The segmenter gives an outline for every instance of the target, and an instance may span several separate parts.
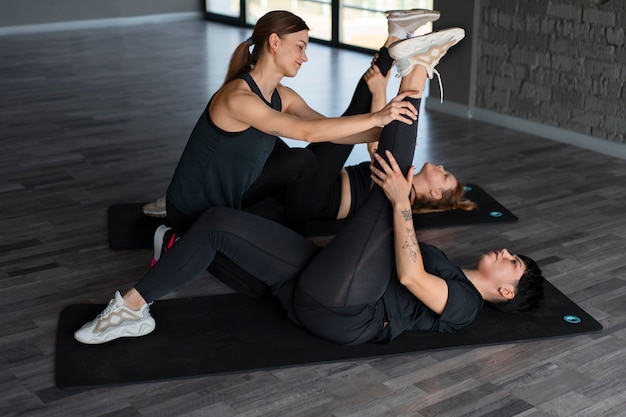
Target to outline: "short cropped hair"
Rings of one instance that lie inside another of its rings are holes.
[[[514,298],[507,301],[496,303],[488,303],[493,307],[501,311],[506,312],[515,313],[527,311],[535,309],[539,307],[544,297],[544,289],[543,284],[544,278],[541,270],[535,261],[527,256],[518,254],[519,258],[523,261],[526,267],[526,271],[521,277],[516,289]]]

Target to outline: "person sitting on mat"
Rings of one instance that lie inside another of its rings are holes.
[[[309,155],[299,148],[291,149],[282,140],[278,139],[259,176],[241,197],[241,205],[245,207],[252,205],[278,189],[284,189],[281,198],[287,217],[287,224],[302,232],[306,231],[307,217],[322,218],[344,218],[357,207],[356,201],[360,201],[371,183],[365,165],[347,169],[349,174],[339,173],[354,146],[326,143],[312,143],[304,149],[312,151],[315,157],[317,178],[313,179]],[[350,104],[342,116],[348,116],[378,111],[384,108],[386,101],[386,83],[393,60],[389,57],[388,46],[395,41],[408,38],[421,26],[439,18],[439,12],[414,8],[408,11],[397,10],[387,11],[389,37],[377,55],[377,61],[372,67],[376,73],[369,71],[360,79]],[[443,167],[429,163],[415,176],[415,201],[420,210],[437,211],[459,208],[464,209],[474,209],[472,203],[462,199],[462,186],[452,175],[448,181],[452,188],[435,187],[422,180],[435,177],[427,172],[435,173]],[[195,212],[200,212],[212,205],[190,195],[192,190],[188,184],[196,184],[203,189],[208,180],[204,172],[181,174],[178,169],[167,192],[182,194],[181,199],[194,200]],[[185,231],[196,215],[184,216],[165,197],[144,206],[144,213],[157,217],[167,217],[166,205],[170,205],[169,222],[179,234]],[[182,159],[192,159],[198,155],[185,152]],[[379,74],[383,74],[382,81],[377,80]],[[187,184],[185,188],[173,184]],[[442,176],[448,176],[448,172],[442,171]],[[208,193],[196,192],[196,196]],[[314,209],[312,215],[307,212]],[[226,206],[231,204],[218,204]]]
[[[258,20],[250,37],[236,48],[232,56],[224,83],[211,98],[196,124],[181,156],[166,192],[166,203],[169,223],[179,233],[183,233],[207,208],[219,206],[241,209],[244,193],[251,193],[250,188],[253,184],[266,195],[275,180],[282,188],[286,179],[292,179],[297,186],[289,187],[289,201],[295,208],[289,213],[303,213],[289,220],[294,230],[302,230],[309,205],[309,192],[314,176],[314,158],[307,149],[290,149],[287,154],[272,153],[278,136],[309,142],[333,141],[339,143],[362,143],[376,141],[381,127],[394,120],[411,124],[416,118],[416,111],[410,103],[400,99],[394,99],[377,112],[344,117],[329,118],[312,109],[295,91],[280,84],[283,77],[293,77],[308,59],[306,52],[309,28],[301,18],[287,11],[270,11]],[[268,175],[259,182],[263,169],[282,175]],[[273,171],[267,165],[272,163]]]
[[[148,306],[156,300],[190,282],[203,273],[219,252],[243,269],[268,285],[286,311],[289,318],[314,335],[339,344],[387,343],[406,330],[425,330],[453,332],[471,323],[486,302],[504,309],[525,310],[537,305],[543,289],[541,271],[532,259],[502,249],[489,252],[479,258],[474,268],[462,269],[451,263],[442,251],[433,246],[418,242],[412,220],[409,197],[413,172],[411,165],[415,148],[417,125],[393,121],[382,129],[371,177],[376,185],[371,189],[365,202],[329,244],[321,248],[288,227],[244,211],[221,207],[208,209],[144,277],[122,296],[118,291],[103,312],[75,332],[75,339],[82,343],[97,344],[123,337],[143,336],[153,331],[156,325]],[[397,42],[388,48],[402,77],[398,95],[418,109],[424,82],[446,51],[464,37],[464,29],[453,28]]]

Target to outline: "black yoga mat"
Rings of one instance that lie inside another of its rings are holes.
[[[110,206],[108,210],[108,235],[110,248],[115,250],[124,249],[139,249],[152,248],[154,231],[161,224],[167,224],[167,219],[152,218],[144,215],[142,209],[144,203],[123,203]],[[470,211],[456,210],[437,213],[426,213],[414,215],[414,222],[417,229],[491,223],[500,223],[513,222],[518,220],[515,215],[486,192],[475,184],[467,184],[465,193],[465,197],[477,203],[479,210]],[[251,207],[248,211],[280,222],[282,217],[280,205],[273,200],[267,199]],[[309,236],[313,237],[335,235],[340,229],[344,221],[312,221]]]
[[[60,314],[56,342],[56,384],[61,387],[93,386],[167,380],[223,373],[248,371],[399,354],[428,350],[518,342],[527,340],[568,336],[602,330],[602,326],[550,283],[545,282],[546,303],[540,309],[531,313],[507,314],[485,307],[474,322],[455,335],[423,331],[406,332],[387,345],[369,344],[357,346],[341,346],[313,336],[291,322],[273,298],[254,299],[238,294],[218,295],[156,301],[150,309],[158,325],[154,332],[143,337],[119,339],[102,345],[84,345],[74,340],[73,332],[102,311],[104,305],[83,304],[67,306]]]

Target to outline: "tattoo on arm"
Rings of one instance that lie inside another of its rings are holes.
[[[403,210],[401,213],[405,221],[412,221],[412,214],[411,210]]]
[[[417,251],[418,245],[416,236],[413,228],[407,228],[406,229],[407,235],[404,243],[402,248],[408,251],[409,258],[412,262],[416,262],[417,258]]]

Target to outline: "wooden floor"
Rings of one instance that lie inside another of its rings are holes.
[[[106,303],[116,289],[127,289],[147,268],[151,254],[149,250],[113,251],[107,245],[106,209],[111,203],[153,200],[162,195],[189,134],[206,101],[222,81],[230,53],[250,32],[197,20],[141,25],[1,36],[0,41],[0,229],[0,415],[5,416],[453,416],[626,416],[626,161],[490,125],[422,110],[416,161],[431,160],[442,163],[466,181],[478,183],[520,217],[520,222],[507,225],[462,227],[422,231],[419,238],[443,248],[453,260],[465,264],[481,251],[505,247],[537,258],[549,280],[603,324],[603,332],[590,335],[468,349],[457,349],[337,363],[86,390],[56,388],[54,381],[54,342],[58,313],[70,303]],[[369,63],[370,56],[310,44],[309,61],[295,79],[286,80],[318,110],[329,115],[340,115],[359,76]],[[207,274],[174,296],[230,292]],[[357,150],[352,161],[364,161],[365,150]]]

